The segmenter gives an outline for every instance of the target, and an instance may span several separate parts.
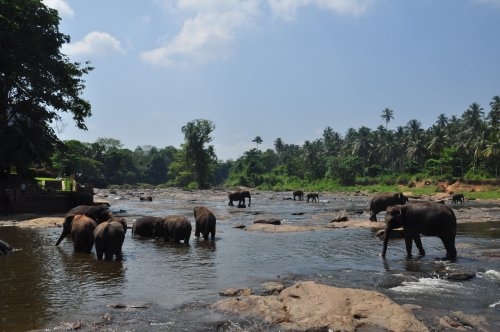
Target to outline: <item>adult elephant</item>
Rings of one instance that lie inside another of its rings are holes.
[[[304,197],[304,192],[301,190],[297,190],[293,192],[293,200],[297,200],[297,197],[299,201],[302,201]]]
[[[412,242],[414,241],[419,251],[419,256],[424,256],[425,252],[422,245],[420,234],[431,236],[436,236],[440,238],[446,250],[446,255],[444,259],[452,261],[456,260],[457,254],[455,246],[456,228],[457,223],[455,214],[451,208],[445,205],[434,202],[419,202],[402,205],[397,205],[388,208],[385,219],[386,223],[382,254],[380,255],[385,258],[387,246],[391,231],[394,229],[402,227],[404,231],[404,235],[407,254],[407,258],[412,258]]]
[[[194,206],[195,230],[195,236],[198,237],[202,234],[204,239],[207,241],[210,233],[212,242],[215,238],[216,226],[216,218],[214,214],[210,210],[204,206]]]
[[[309,201],[312,200],[312,202],[319,202],[319,194],[317,193],[308,193],[306,196],[307,202],[311,202]]]
[[[369,203],[370,215],[369,221],[378,221],[376,216],[379,212],[386,211],[387,208],[394,205],[400,205],[408,203],[408,197],[401,192],[397,193],[381,193],[373,196]]]
[[[72,225],[73,218],[77,215],[84,215],[91,218],[98,224],[104,221],[106,221],[112,218],[112,214],[110,210],[108,204],[103,204],[99,205],[80,205],[73,208],[66,213],[64,222],[63,223],[63,229],[61,234],[55,245],[58,246],[65,237],[71,233]]]
[[[234,191],[228,194],[229,202],[230,203],[227,205],[234,206],[233,201],[238,201],[238,207],[245,207],[245,199],[248,198],[248,205],[250,208],[251,202],[251,195],[249,191],[245,190],[243,191]]]
[[[94,242],[94,237],[93,233],[97,225],[97,223],[91,218],[87,216],[83,215],[75,215],[72,221],[71,231],[71,235],[75,252],[82,252],[87,253],[91,252]]]
[[[176,243],[178,243],[182,240],[185,245],[189,245],[189,239],[191,235],[192,228],[191,224],[188,219],[184,216],[178,215],[172,215],[161,218],[156,222],[155,227],[154,233],[156,237],[163,237],[166,242],[172,240]]]
[[[148,216],[144,216],[139,218],[133,223],[132,228],[132,237],[155,237],[155,231],[158,223],[161,219],[161,217]]]
[[[7,243],[7,242],[0,240],[0,255],[3,255],[8,253],[14,249]]]
[[[102,260],[103,256],[105,260],[112,260],[114,256],[118,260],[122,260],[122,246],[124,241],[127,228],[127,224],[124,218],[118,218],[100,223],[93,231],[96,254],[98,260]]]

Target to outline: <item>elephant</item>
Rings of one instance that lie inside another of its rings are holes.
[[[155,231],[156,225],[162,217],[146,216],[144,216],[139,218],[133,223],[132,230],[132,236],[133,238],[138,236],[141,237],[154,237],[155,235]]]
[[[304,196],[304,192],[301,190],[297,190],[293,192],[293,200],[297,200],[296,197],[298,197],[298,200],[301,201],[302,201]]]
[[[306,197],[308,203],[311,199],[312,201],[313,202],[319,202],[319,194],[317,193],[308,193],[306,196]]]
[[[73,240],[74,251],[87,253],[91,252],[92,248],[94,244],[94,237],[93,233],[96,227],[97,227],[97,223],[91,218],[85,215],[75,215],[72,221],[71,226],[71,236]]]
[[[152,202],[153,201],[153,197],[152,196],[148,196],[146,197],[143,196],[139,197],[140,201],[148,201]]]
[[[180,243],[181,239],[185,245],[189,245],[189,239],[191,234],[192,228],[191,224],[185,216],[177,215],[172,215],[161,218],[156,222],[155,227],[154,235],[157,237],[163,237],[165,241],[169,242],[172,238],[175,243]]]
[[[89,217],[93,219],[96,223],[100,223],[108,220],[112,218],[112,214],[109,210],[109,204],[102,204],[100,205],[91,206],[87,205],[80,205],[73,208],[66,213],[64,222],[63,223],[63,229],[61,234],[55,245],[58,246],[65,237],[71,233],[72,225],[73,218],[77,215],[84,215]]]
[[[0,255],[3,255],[8,253],[14,249],[7,243],[7,242],[0,240]]]
[[[238,201],[238,207],[246,207],[245,204],[245,198],[248,197],[248,205],[250,208],[251,202],[251,195],[249,191],[245,190],[246,191],[234,191],[228,194],[229,202],[230,203],[227,205],[234,206],[233,201]]]
[[[422,245],[420,234],[431,236],[436,236],[440,238],[446,250],[445,260],[456,261],[457,253],[455,245],[456,230],[457,224],[456,217],[452,209],[448,206],[434,202],[418,202],[404,205],[397,205],[387,208],[387,212],[385,218],[386,225],[385,230],[385,235],[383,243],[383,248],[381,256],[385,258],[389,238],[392,230],[403,227],[407,254],[407,258],[412,258],[412,241],[414,241],[419,251],[419,256],[424,256],[425,252]]]
[[[127,228],[127,224],[124,218],[118,218],[100,223],[93,231],[96,254],[98,260],[102,260],[104,253],[104,260],[112,260],[115,255],[117,260],[122,260],[122,246],[124,241]]]
[[[456,194],[452,195],[452,204],[458,204],[458,203],[462,204],[464,203],[464,199],[465,199],[463,194]]]
[[[207,241],[210,233],[212,242],[215,238],[216,226],[216,218],[214,214],[207,208],[203,206],[194,206],[195,230],[195,236],[198,237],[202,234],[204,239]]]
[[[401,192],[397,193],[381,193],[373,196],[369,204],[370,212],[370,216],[369,221],[378,221],[376,216],[379,212],[386,211],[387,208],[394,205],[402,205],[408,203],[408,197]]]

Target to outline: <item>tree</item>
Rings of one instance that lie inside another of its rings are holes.
[[[86,130],[84,120],[91,115],[91,105],[81,97],[84,87],[82,76],[94,69],[86,64],[71,63],[66,55],[60,52],[61,46],[70,41],[70,37],[59,32],[60,19],[56,10],[50,9],[39,0],[26,0],[22,1],[0,0],[0,161],[1,172],[15,165],[19,172],[26,168],[34,161],[48,161],[59,140],[50,124],[61,119],[61,113],[71,113],[79,129]]]
[[[385,108],[382,112],[381,118],[385,121],[386,125],[386,130],[387,128],[388,123],[393,119],[394,119],[393,112],[394,111],[389,108]]]
[[[215,130],[215,125],[209,120],[198,119],[187,123],[187,124],[181,128],[185,138],[185,142],[182,147],[185,151],[185,160],[187,169],[192,170],[192,174],[194,175],[194,180],[197,184],[199,189],[207,189],[211,180],[210,173],[216,161],[216,156],[212,144],[205,148],[205,145],[212,141],[211,133]]]
[[[262,144],[263,141],[261,137],[260,136],[256,136],[252,141],[253,142],[255,142],[257,146],[256,149],[258,150],[259,145]]]

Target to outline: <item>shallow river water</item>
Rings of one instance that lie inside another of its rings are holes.
[[[132,239],[129,229],[123,248],[124,260],[120,262],[97,261],[94,254],[74,254],[70,237],[57,247],[53,246],[61,233],[61,228],[40,228],[0,227],[0,238],[17,249],[13,252],[0,258],[0,331],[57,330],[76,328],[85,331],[101,330],[118,331],[243,331],[278,330],[257,320],[242,320],[212,311],[207,305],[222,299],[218,291],[232,287],[250,287],[256,293],[262,292],[262,282],[281,281],[287,286],[297,281],[312,280],[334,286],[368,289],[383,292],[399,304],[415,304],[421,307],[413,312],[430,328],[441,317],[453,311],[484,316],[492,331],[500,329],[500,209],[497,202],[493,204],[468,201],[462,206],[454,206],[459,222],[457,240],[458,260],[454,263],[435,262],[433,258],[445,255],[443,247],[438,238],[422,238],[428,256],[418,260],[405,260],[404,243],[400,240],[390,241],[386,260],[379,257],[383,243],[374,236],[376,228],[338,229],[324,228],[336,214],[345,213],[350,220],[366,221],[369,215],[363,211],[369,198],[365,196],[338,196],[334,194],[323,194],[317,204],[287,200],[288,193],[254,193],[251,206],[244,209],[228,206],[226,199],[198,195],[185,199],[153,191],[153,202],[141,202],[137,196],[143,193],[125,193],[107,196],[114,214],[125,217],[130,227],[138,216],[184,214],[194,223],[192,208],[196,205],[206,205],[217,216],[217,232],[215,242],[192,237],[189,246],[177,245],[153,239]],[[283,233],[268,233],[235,228],[236,224],[250,226],[256,219],[278,218],[285,224],[322,226],[314,231]],[[475,273],[475,277],[465,281],[454,281],[444,278],[449,271]],[[482,223],[463,223],[467,217],[472,222],[476,211],[488,214],[493,221]]]

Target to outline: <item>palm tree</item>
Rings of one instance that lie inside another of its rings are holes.
[[[369,152],[371,149],[371,142],[370,137],[371,131],[369,128],[362,126],[356,134],[356,137],[353,143],[352,150],[352,154],[361,156],[362,162],[363,174],[363,178],[365,175],[365,167],[368,157]]]
[[[394,111],[389,108],[385,108],[382,112],[381,118],[385,121],[386,125],[386,130],[387,128],[388,123],[393,119],[394,119],[393,112]]]
[[[255,142],[257,146],[257,151],[260,143],[261,145],[263,141],[261,137],[260,136],[256,136],[252,141],[253,142]]]

